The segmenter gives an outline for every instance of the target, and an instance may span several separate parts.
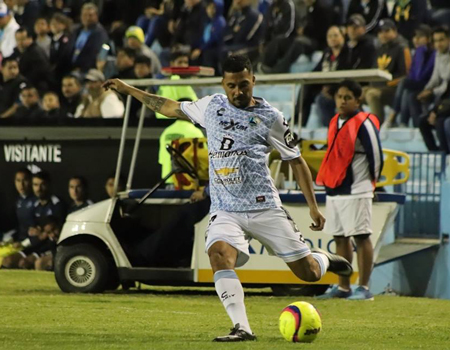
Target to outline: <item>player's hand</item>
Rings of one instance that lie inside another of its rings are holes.
[[[119,93],[124,94],[128,94],[128,93],[130,86],[119,79],[110,79],[103,83],[102,87],[106,90],[107,90],[111,89],[116,91]]]
[[[326,219],[318,209],[315,209],[310,211],[310,215],[313,220],[313,222],[310,227],[311,230],[314,231],[321,231],[323,230]]]

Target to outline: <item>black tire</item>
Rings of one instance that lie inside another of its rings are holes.
[[[320,295],[324,294],[329,287],[329,285],[314,284],[296,285],[286,285],[281,284],[277,285],[272,285],[271,287],[272,291],[275,296],[307,296],[307,297]]]
[[[102,293],[107,287],[109,276],[109,259],[105,252],[91,244],[76,244],[67,246],[59,246],[55,258],[55,277],[58,285],[63,292],[70,293]]]

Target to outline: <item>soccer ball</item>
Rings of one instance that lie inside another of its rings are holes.
[[[309,343],[315,340],[322,327],[322,323],[320,315],[314,306],[306,302],[296,302],[287,306],[282,312],[279,319],[279,328],[281,333],[286,340],[290,342],[305,342]]]

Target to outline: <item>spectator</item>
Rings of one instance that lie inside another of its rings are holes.
[[[44,115],[44,111],[40,108],[39,94],[36,88],[32,86],[26,86],[21,90],[20,97],[22,104],[18,107],[16,112],[14,118],[21,121],[32,122],[36,122],[41,120]]]
[[[161,70],[161,63],[158,57],[144,42],[144,34],[141,28],[136,26],[133,26],[128,28],[125,35],[126,37],[126,46],[136,51],[136,55],[143,55],[149,57],[152,63],[152,71],[153,75],[160,74]]]
[[[335,16],[332,6],[327,6],[318,0],[304,0],[307,6],[306,27],[305,25],[304,34],[312,40],[316,48],[321,50],[325,48],[326,42],[326,36],[328,28],[334,25],[339,25]]]
[[[90,118],[122,118],[124,113],[124,107],[123,103],[115,92],[109,90],[105,91],[102,87],[102,85],[105,80],[104,74],[95,69],[91,69],[85,77],[86,85],[88,93],[82,100],[81,104],[77,109],[75,117]]]
[[[18,24],[22,27],[26,27],[29,33],[32,33],[35,22],[39,15],[40,11],[40,5],[38,1],[28,0],[15,0],[15,4],[13,8],[14,16]]]
[[[16,242],[24,240],[28,238],[28,230],[35,225],[34,208],[34,204],[37,199],[32,190],[32,173],[26,168],[20,168],[15,174],[15,187],[19,195],[19,197],[16,202],[17,230],[13,237]]]
[[[432,33],[431,28],[427,25],[421,25],[416,29],[413,41],[415,48],[415,53],[412,60],[411,68],[407,77],[401,81],[397,87],[394,104],[394,110],[388,119],[388,126],[395,125],[397,114],[401,114],[400,126],[404,127],[408,126],[409,120],[412,119],[414,128],[419,126],[419,117],[422,111],[422,107],[417,98],[418,94],[422,91],[430,79],[433,71],[436,53],[432,46]]]
[[[34,30],[36,37],[36,44],[43,49],[49,59],[50,57],[50,52],[52,40],[49,34],[50,31],[49,24],[46,18],[40,18],[37,19],[34,25]]]
[[[226,22],[223,16],[223,2],[220,0],[208,0],[206,3],[206,12],[208,16],[208,20],[203,33],[203,40],[201,46],[198,48],[193,50],[191,54],[191,60],[201,65],[214,68],[217,74],[220,70],[219,65],[220,53],[222,49],[224,32],[226,26]]]
[[[0,118],[7,118],[13,116],[16,112],[19,105],[19,101],[20,91],[27,85],[27,80],[20,74],[19,69],[19,65],[16,59],[9,57],[2,60],[2,69],[3,85],[0,86]]]
[[[48,118],[56,119],[60,118],[61,114],[59,96],[54,92],[48,92],[44,94],[42,103],[43,105],[43,110],[45,111],[44,116]]]
[[[3,259],[2,266],[8,268],[31,269],[35,268],[35,265],[40,266],[48,266],[48,261],[44,258],[47,256],[54,256],[56,249],[56,243],[58,239],[60,231],[59,227],[61,225],[55,217],[47,216],[40,220],[39,226],[30,229],[30,238],[24,240],[19,243],[14,244],[14,248],[23,248],[23,250],[18,252]]]
[[[203,36],[204,28],[207,22],[207,16],[205,8],[201,0],[185,0],[184,5],[174,31],[173,36],[173,44],[180,44],[188,46],[192,50],[199,48],[201,45]]]
[[[159,96],[172,99],[177,101],[181,99],[187,99],[185,100],[195,101],[198,99],[196,94],[191,86],[167,86],[161,85],[158,90],[157,93]],[[172,52],[170,60],[170,67],[189,67],[189,56],[186,52],[180,51]],[[179,80],[181,76],[175,75],[171,75],[170,80]],[[160,119],[166,119],[168,118],[159,113],[156,113],[156,117]]]
[[[109,198],[113,198],[115,194],[114,193],[114,189],[115,175],[111,175],[106,179],[105,186],[105,190]],[[124,176],[121,174],[119,177],[117,192],[121,192],[125,190],[126,181]]]
[[[82,176],[74,176],[69,179],[68,189],[70,198],[71,198],[72,202],[71,206],[69,207],[68,214],[70,214],[94,203],[88,199],[88,184],[86,179]]]
[[[96,67],[97,56],[102,48],[102,45],[108,41],[108,36],[104,28],[99,22],[97,6],[92,3],[87,3],[83,5],[81,13],[81,25],[75,28],[75,29],[70,41],[71,53],[72,67],[79,70],[84,73],[90,69]]]
[[[443,151],[446,155],[450,153],[448,133],[446,133],[450,117],[450,88],[447,88],[447,90],[432,110],[421,117],[419,121],[419,128],[425,143],[429,151]],[[436,140],[432,130],[435,130],[439,145],[436,144]]]
[[[314,69],[315,72],[326,72],[349,69],[349,52],[345,40],[344,34],[338,26],[333,26],[328,29],[327,36],[327,42],[328,46],[325,50],[321,60]],[[334,99],[330,93],[330,85],[306,85],[302,87],[304,90],[304,98],[302,114],[303,117],[302,122],[305,127],[306,125],[310,114],[312,102],[315,102],[318,109],[318,113],[322,126],[328,127],[330,120],[334,116],[336,107],[335,104]],[[296,108],[298,111],[298,101]]]
[[[377,55],[374,43],[374,39],[366,33],[366,22],[363,16],[354,13],[349,19],[347,23],[347,34],[349,39],[348,43],[349,51],[349,61],[350,69],[368,69],[376,67],[376,59]]]
[[[56,196],[52,194],[51,189],[51,179],[49,174],[45,171],[41,171],[33,175],[32,180],[33,191],[35,196],[37,197],[37,201],[35,203],[35,210],[34,212],[36,220],[37,221],[41,220],[46,217],[50,216],[54,216],[58,221],[58,223],[62,224],[65,218],[66,214],[66,209],[64,203]]]
[[[17,44],[16,43],[15,33],[20,26],[19,26],[10,10],[4,3],[0,3],[0,29],[2,32],[0,39],[0,52],[3,58],[11,56]]]
[[[74,117],[76,113],[77,108],[81,103],[82,98],[81,93],[81,84],[79,80],[76,76],[72,75],[66,75],[62,80],[62,95],[63,97],[61,101],[61,117]]]
[[[120,48],[117,53],[116,62],[116,69],[118,73],[113,78],[126,79],[135,79],[134,70],[134,66],[136,55],[136,51],[128,47]]]
[[[426,23],[428,19],[428,11],[427,0],[396,0],[393,7],[392,18],[394,21],[399,33],[405,38],[409,41],[411,41],[416,29],[418,28],[420,24]]]
[[[420,92],[417,97],[419,101],[424,103],[429,102],[434,99],[436,105],[437,103],[447,89],[450,78],[450,69],[448,69],[450,65],[450,33],[446,27],[438,27],[433,30],[433,41],[436,51],[436,57],[433,72],[431,78],[426,85],[423,91]]]
[[[70,40],[69,36],[72,25],[72,22],[70,18],[60,13],[55,13],[50,21],[50,29],[53,35],[50,50],[50,61],[52,69],[55,75],[55,79],[59,85],[64,75],[65,75],[69,72],[71,65],[70,44]]]
[[[257,55],[262,37],[262,30],[263,16],[251,7],[251,0],[233,0],[233,11],[228,18],[224,36],[224,45],[223,53],[227,56],[233,53],[245,53],[250,56],[257,56]],[[255,57],[251,57],[253,62]]]
[[[154,40],[157,40],[161,47],[166,48],[170,46],[171,34],[168,29],[168,26],[173,2],[169,0],[160,1],[158,8],[158,2],[150,2],[149,6],[146,7],[144,14],[139,17],[136,23],[145,33],[145,44],[149,47],[153,46]]]
[[[49,59],[43,49],[37,45],[34,41],[30,31],[26,27],[22,27],[17,30],[15,35],[17,43],[17,47],[14,51],[13,57],[19,60],[19,66],[21,74],[34,86],[40,91],[46,91],[52,85],[53,81]]]
[[[382,124],[385,118],[384,107],[387,105],[392,106],[394,101],[396,87],[401,79],[406,76],[411,63],[411,58],[409,48],[404,46],[400,40],[395,23],[389,19],[384,19],[379,22],[379,29],[378,36],[381,46],[377,51],[377,57],[378,69],[392,73],[393,80],[386,83],[377,83],[365,88],[365,99],[370,108],[370,111],[378,117]]]
[[[297,24],[295,6],[293,0],[276,0],[271,5],[264,19],[265,37],[265,45],[262,60],[262,65],[271,68],[275,66],[280,57],[283,57],[290,47],[291,47],[296,36],[298,23]]]
[[[137,56],[135,60],[134,71],[134,75],[135,75],[137,79],[150,79],[153,77],[151,68],[152,64],[151,60],[149,57],[141,55],[142,56]]]
[[[372,33],[376,31],[378,23],[380,19],[388,17],[388,13],[386,4],[386,0],[351,0],[349,6],[347,14],[348,18],[354,14],[359,14],[364,17],[366,24],[365,29],[367,33]]]

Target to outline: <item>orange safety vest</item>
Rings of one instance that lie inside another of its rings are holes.
[[[349,167],[353,159],[355,151],[355,144],[359,130],[364,121],[369,118],[379,131],[379,121],[375,116],[369,113],[361,112],[346,121],[342,127],[338,130],[338,122],[339,114],[336,114],[330,122],[328,134],[328,147],[317,176],[316,181],[317,185],[324,185],[329,188],[335,188],[341,185],[345,178]]]

